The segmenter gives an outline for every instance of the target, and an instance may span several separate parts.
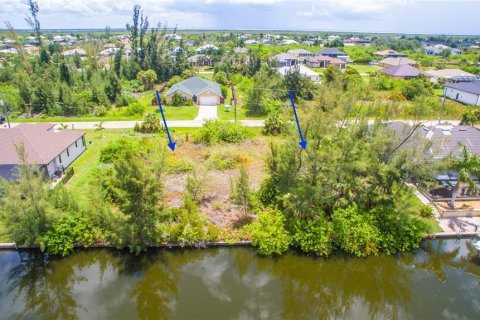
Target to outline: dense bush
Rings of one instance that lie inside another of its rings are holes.
[[[297,248],[306,253],[313,253],[320,256],[329,256],[333,249],[333,227],[331,222],[324,217],[319,217],[315,219],[306,221],[302,220],[293,220],[291,223],[292,245]]]
[[[281,133],[285,130],[286,126],[286,123],[284,117],[278,112],[274,112],[270,113],[265,121],[265,126],[264,124],[263,132],[268,135],[277,135]]]
[[[380,248],[380,234],[378,230],[369,220],[365,213],[360,211],[357,207],[353,206],[345,209],[339,209],[334,212],[332,216],[333,228],[335,233],[335,237],[334,241],[336,246],[348,253],[361,257],[378,253]]]
[[[252,244],[257,247],[258,253],[262,255],[281,254],[286,251],[289,247],[291,239],[285,227],[285,217],[278,210],[272,209],[268,209],[259,213],[257,219],[248,227],[251,234]]]
[[[205,232],[204,228],[206,225],[206,218],[201,213],[196,203],[187,196],[185,198],[183,206],[180,208],[171,208],[169,216],[170,214],[171,223],[169,227],[168,233],[169,242],[178,243],[182,246],[189,245],[193,245],[199,241],[205,239]]]
[[[218,170],[226,170],[235,168],[239,163],[244,163],[248,160],[237,151],[233,149],[229,148],[222,148],[215,151],[211,154],[207,154],[206,157],[209,167]]]
[[[150,113],[145,116],[144,121],[140,124],[136,123],[134,129],[134,131],[144,133],[157,133],[162,131],[163,127],[162,121],[159,114],[157,113]]]
[[[210,145],[223,142],[228,143],[236,143],[244,140],[251,136],[251,131],[248,127],[244,127],[239,123],[235,123],[226,121],[208,120],[204,125],[200,131],[199,135],[194,140],[198,143],[204,143]]]
[[[45,236],[46,248],[49,253],[56,255],[66,256],[73,252],[75,246],[78,245],[85,247],[87,247],[100,239],[102,234],[101,230],[95,227],[90,219],[84,216],[76,216],[70,215],[55,223],[52,230],[47,232]]]

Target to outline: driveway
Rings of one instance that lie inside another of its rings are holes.
[[[199,111],[197,117],[193,120],[196,121],[203,122],[207,120],[213,120],[217,119],[217,106],[215,105],[208,106],[206,105],[200,105],[199,107]]]

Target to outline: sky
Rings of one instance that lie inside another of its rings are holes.
[[[103,28],[108,25],[112,28],[124,28],[126,23],[130,22],[134,3],[140,4],[151,25],[155,25],[160,22],[179,29],[275,30],[347,31],[366,32],[399,33],[457,34],[480,35],[480,0],[352,0],[183,0],[37,0],[40,10],[38,16],[43,29],[76,29]],[[4,21],[8,21],[17,29],[29,28],[25,20],[28,11],[27,0],[0,0],[0,28],[5,28]]]

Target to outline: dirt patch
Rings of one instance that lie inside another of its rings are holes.
[[[212,154],[220,148],[229,148],[237,152],[241,155],[248,172],[252,189],[256,191],[266,176],[266,172],[264,168],[265,160],[269,152],[269,147],[270,139],[265,137],[256,137],[251,140],[236,144],[209,146],[195,144],[191,142],[183,142],[180,148],[176,149],[174,155],[169,155],[176,161],[194,164],[195,168],[208,165],[208,156]],[[210,221],[221,228],[232,226],[245,218],[237,206],[231,203],[230,197],[231,189],[231,182],[235,180],[239,174],[238,165],[235,169],[219,170],[207,167],[205,188],[202,197],[200,208]],[[167,206],[178,207],[182,205],[183,199],[185,192],[185,182],[189,172],[168,173],[165,178],[165,199]]]

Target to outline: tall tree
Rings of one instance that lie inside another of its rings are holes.
[[[111,192],[113,200],[128,218],[126,229],[126,237],[127,243],[133,251],[138,252],[150,245],[155,244],[158,238],[157,225],[161,209],[159,205],[160,196],[162,189],[162,185],[151,168],[145,164],[144,160],[135,155],[134,151],[128,150],[123,158],[117,160],[114,165],[114,174],[111,178]]]
[[[1,214],[4,219],[9,234],[12,240],[20,244],[31,245],[39,245],[43,247],[44,243],[44,236],[48,229],[55,214],[54,209],[49,199],[50,189],[46,187],[45,174],[35,165],[29,163],[27,153],[23,144],[16,144],[15,148],[21,164],[18,168],[18,178],[16,182],[9,182],[5,180],[0,180],[0,189],[5,190],[5,195],[0,200]]]
[[[470,153],[465,145],[462,148],[460,157],[451,159],[450,169],[455,171],[458,173],[458,177],[457,182],[452,191],[452,195],[450,203],[450,208],[455,208],[455,201],[461,186],[461,184],[467,184],[470,192],[476,192],[478,188],[472,177],[473,175],[480,176],[480,158],[476,155]]]
[[[38,42],[41,47],[43,43],[41,35],[40,23],[38,19],[37,15],[39,11],[38,3],[37,2],[32,0],[28,0],[29,11],[30,11],[31,16],[25,19],[27,23],[31,26],[34,31],[37,40]]]

